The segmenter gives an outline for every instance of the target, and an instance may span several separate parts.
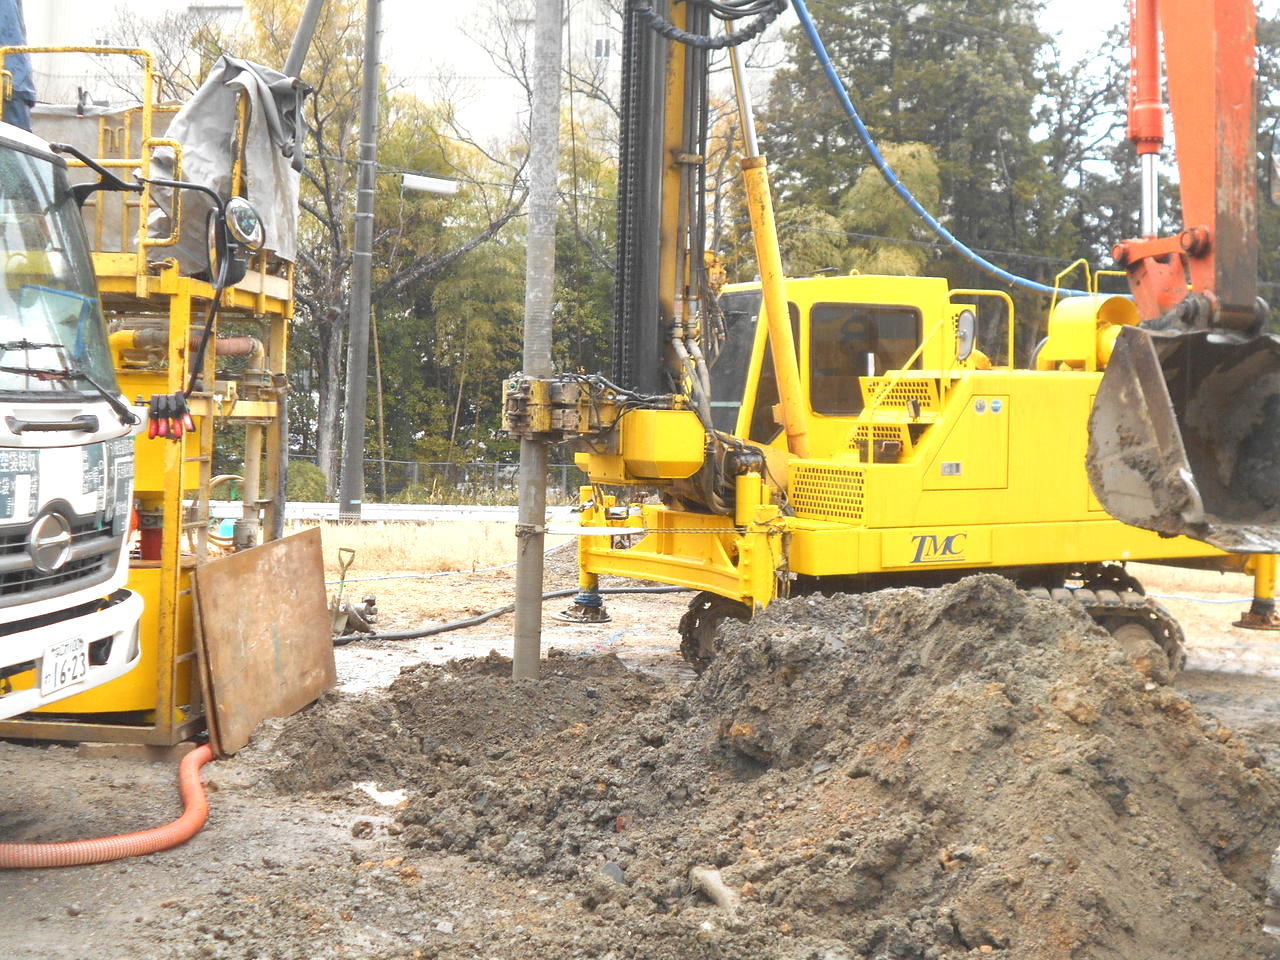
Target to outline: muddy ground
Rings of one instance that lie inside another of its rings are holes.
[[[507,681],[508,619],[422,641],[359,643],[337,651],[342,689],[297,718],[270,724],[241,756],[206,767],[212,811],[207,829],[179,850],[107,866],[0,874],[0,912],[9,931],[5,958],[472,958],[592,957],[935,958],[993,954],[1021,958],[1267,958],[1274,948],[1260,924],[1264,863],[1279,837],[1280,639],[1229,627],[1240,605],[1199,603],[1247,594],[1248,580],[1143,568],[1137,574],[1186,627],[1190,659],[1174,690],[1132,671],[1086,623],[1023,599],[982,578],[942,595],[845,599],[816,611],[799,600],[731,638],[731,652],[697,685],[675,654],[674,631],[685,601],[668,595],[612,598],[613,623],[591,629],[546,620],[546,677],[536,688]],[[0,744],[0,831],[7,840],[48,840],[131,831],[176,814],[173,767],[81,756],[74,748]],[[509,599],[510,571],[373,584],[388,630],[480,612]],[[731,914],[712,903],[688,872],[712,866],[740,902]],[[550,586],[572,585],[571,557],[552,558]]]

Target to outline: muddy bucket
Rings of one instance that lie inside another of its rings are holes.
[[[1245,338],[1215,331],[1164,334],[1127,326],[1120,334],[1100,385],[1089,421],[1088,476],[1094,492],[1106,511],[1120,521],[1167,535],[1185,535],[1230,552],[1253,553],[1280,552],[1280,339],[1272,335]]]

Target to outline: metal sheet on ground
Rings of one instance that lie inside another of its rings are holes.
[[[266,718],[291,715],[337,683],[325,594],[320,530],[314,529],[199,566],[193,576],[211,741],[218,756],[230,756],[246,745],[259,723]]]

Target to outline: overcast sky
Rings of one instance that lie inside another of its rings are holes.
[[[485,51],[466,36],[475,32],[480,4],[422,4],[420,0],[383,0],[384,54],[392,76],[428,97],[443,74],[457,78],[449,87],[463,121],[479,136],[495,135],[507,129],[511,111],[519,108]],[[1040,21],[1047,32],[1056,38],[1067,60],[1081,59],[1099,48],[1109,28],[1127,18],[1128,0],[1048,0]],[[1262,12],[1273,15],[1280,9],[1280,0],[1262,0],[1258,6]],[[822,12],[817,2],[810,3],[815,24],[822,32]],[[591,25],[571,21],[570,30],[582,38]],[[793,9],[783,14],[782,23],[788,26],[797,22]]]

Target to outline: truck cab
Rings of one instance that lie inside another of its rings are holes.
[[[0,395],[0,719],[17,716],[127,674],[141,659],[138,629],[142,599],[126,587],[134,473],[133,431],[138,418],[122,401],[114,373],[93,266],[78,203],[68,181],[65,162],[41,139],[16,127],[0,123]]]

